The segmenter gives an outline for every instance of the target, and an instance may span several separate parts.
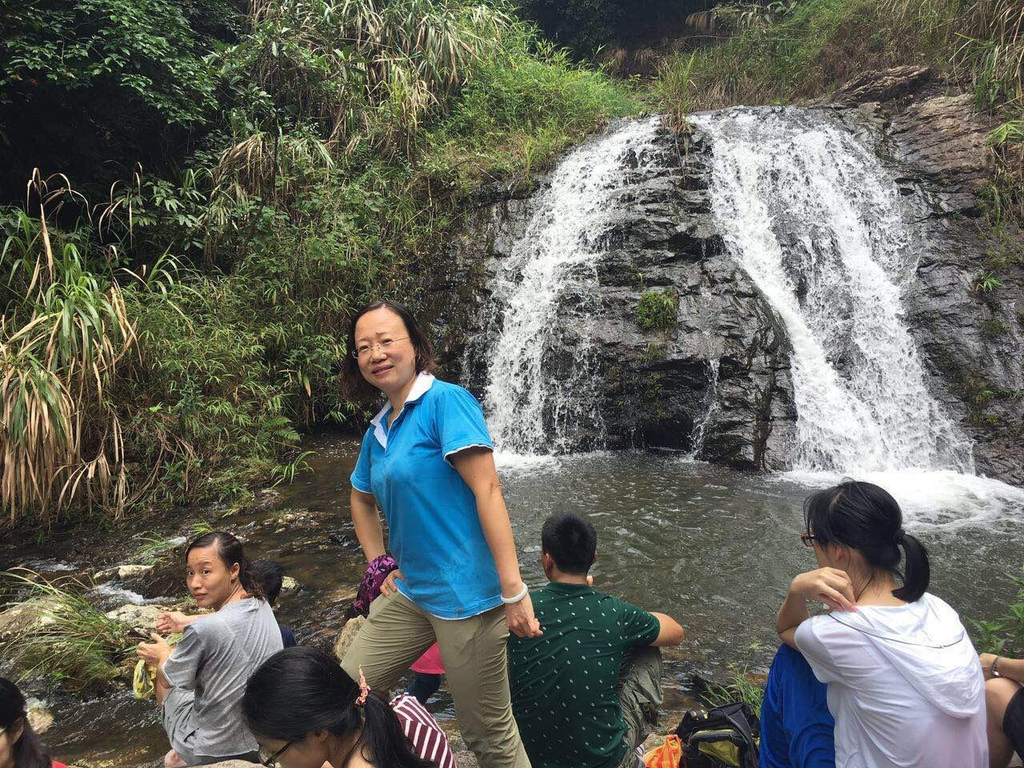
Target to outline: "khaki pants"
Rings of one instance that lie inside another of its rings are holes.
[[[508,676],[506,642],[508,637],[504,609],[499,607],[474,617],[457,620],[439,619],[422,610],[404,596],[396,593],[387,597],[381,596],[372,602],[368,619],[342,661],[342,667],[357,681],[361,667],[371,689],[387,694],[415,660],[436,641],[439,645],[463,738],[476,756],[481,768],[531,768],[512,713]]]
[[[663,700],[661,681],[663,664],[660,649],[648,646],[635,648],[627,652],[620,671],[619,688],[619,699],[621,714],[627,726],[626,741],[629,748],[619,768],[634,768],[640,764],[635,750],[644,743],[657,723],[657,712]]]

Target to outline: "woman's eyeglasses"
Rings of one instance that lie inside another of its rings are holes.
[[[259,756],[260,763],[268,768],[274,768],[277,764],[278,758],[291,746],[295,743],[295,740],[290,740],[282,748],[272,755],[265,758],[263,755],[262,749]]]
[[[378,348],[386,352],[392,348],[396,342],[410,338],[407,336],[393,339],[387,338],[373,344],[362,344],[350,353],[354,358],[359,359],[369,355],[374,348]]]
[[[806,533],[802,533],[800,537],[803,544],[807,547],[812,547],[817,540],[816,536],[808,532]]]

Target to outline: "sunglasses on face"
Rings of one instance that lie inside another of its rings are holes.
[[[817,540],[817,537],[812,534],[808,532],[806,533],[802,533],[800,537],[803,544],[807,547],[812,547]]]

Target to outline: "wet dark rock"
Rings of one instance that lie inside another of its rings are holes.
[[[582,321],[596,351],[595,370],[601,384],[599,409],[603,430],[596,424],[581,431],[576,448],[663,447],[697,453],[700,458],[738,467],[761,469],[786,466],[794,421],[787,341],[771,309],[745,273],[724,252],[724,244],[710,213],[708,145],[699,132],[681,136],[663,127],[654,145],[654,162],[627,162],[628,180],[612,202],[618,218],[597,238],[605,253],[596,265],[598,297],[564,297],[564,345],[550,350],[545,366],[553,377],[566,376],[575,361],[570,349]],[[485,312],[489,299],[489,280],[524,232],[531,214],[530,201],[517,198],[497,201],[473,211],[429,287],[447,369],[462,370],[461,380],[480,396],[485,386],[488,344]],[[637,306],[648,290],[673,291],[678,303],[676,323],[666,331],[647,332],[637,323]]]
[[[831,103],[850,106],[871,102],[888,102],[914,93],[933,78],[935,72],[928,66],[908,65],[884,70],[868,71],[841,86],[829,99]]]

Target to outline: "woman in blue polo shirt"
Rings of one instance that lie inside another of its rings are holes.
[[[434,378],[431,346],[408,309],[393,301],[370,303],[355,316],[348,335],[348,350],[343,375],[352,394],[361,399],[382,391],[388,400],[367,429],[352,478],[351,508],[357,536],[369,563],[386,553],[378,505],[388,522],[390,550],[399,566],[383,585],[382,596],[372,603],[368,620],[343,660],[345,670],[357,680],[361,669],[372,688],[386,693],[415,660],[435,642],[439,644],[463,737],[483,768],[529,768],[529,763],[512,713],[507,668],[506,643],[509,630],[521,637],[539,637],[541,630],[519,570],[514,541],[492,455],[493,445],[479,404],[466,389]]]

